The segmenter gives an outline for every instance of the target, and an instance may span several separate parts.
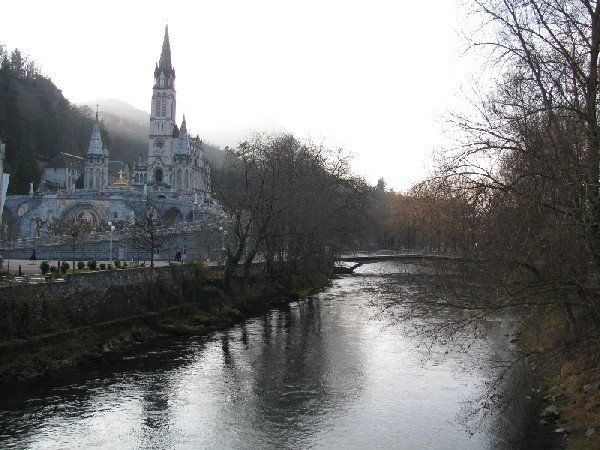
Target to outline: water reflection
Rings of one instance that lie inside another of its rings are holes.
[[[331,288],[316,297],[278,309],[226,331],[202,338],[167,343],[144,355],[106,365],[64,380],[0,394],[0,447],[5,448],[357,448],[501,448],[501,443],[494,433],[495,422],[469,435],[458,420],[466,400],[475,396],[494,368],[484,363],[491,356],[506,357],[507,322],[486,323],[486,333],[471,344],[468,354],[454,353],[446,346],[427,343],[405,336],[410,323],[399,324],[380,314],[373,302],[384,283],[397,283],[398,265],[380,264],[362,267],[358,275],[336,280]],[[401,270],[410,271],[412,266],[401,266]]]

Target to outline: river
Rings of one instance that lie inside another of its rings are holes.
[[[409,322],[396,323],[392,315],[381,313],[380,287],[403,280],[395,274],[412,267],[389,262],[363,266],[353,275],[335,279],[331,287],[315,296],[272,311],[230,329],[203,337],[158,343],[151,351],[93,368],[88,367],[61,380],[50,380],[0,391],[0,448],[64,449],[69,448],[161,449],[180,448],[258,449],[339,448],[456,449],[527,448],[533,443],[548,448],[547,436],[536,427],[535,405],[520,393],[509,411],[478,422],[464,422],[485,385],[495,375],[498,355],[512,351],[508,337],[515,330],[512,319],[490,321],[486,334],[473,340],[468,352],[454,350],[451,346],[428,342],[426,338],[405,333],[414,325]]]

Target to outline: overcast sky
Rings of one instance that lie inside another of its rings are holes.
[[[431,152],[442,144],[441,121],[457,95],[467,68],[463,56],[465,44],[459,37],[464,14],[456,5],[458,0],[432,0],[415,3],[395,0],[341,1],[229,0],[213,1],[101,1],[27,1],[3,3],[0,42],[9,50],[16,48],[34,60],[72,103],[98,99],[117,98],[143,110],[150,110],[154,67],[159,58],[166,24],[169,28],[173,65],[176,71],[177,119],[179,124],[184,113],[191,132],[219,146],[234,146],[246,130],[276,127],[333,147],[341,146],[353,156],[353,170],[374,185],[381,176],[394,190],[405,190],[425,176],[431,168]]]

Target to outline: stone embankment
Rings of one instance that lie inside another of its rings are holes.
[[[46,376],[66,367],[71,367],[87,362],[97,362],[107,357],[133,351],[157,337],[172,335],[204,334],[240,321],[247,315],[281,301],[281,296],[273,292],[266,292],[260,284],[253,287],[245,284],[235,287],[233,296],[225,296],[219,288],[219,277],[212,278],[203,267],[191,264],[67,275],[64,283],[20,284],[0,287],[0,382],[10,382]]]
[[[64,283],[17,284],[0,288],[0,342],[34,337],[45,334],[61,332],[72,329],[144,314],[148,312],[161,310],[181,304],[187,298],[194,295],[198,268],[194,265],[174,265],[158,268],[119,270],[66,275]]]

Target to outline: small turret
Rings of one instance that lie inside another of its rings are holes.
[[[98,104],[97,107],[96,114],[89,146],[88,148],[87,155],[104,155],[104,153],[102,141],[98,116]]]
[[[108,149],[103,146],[98,115],[98,105],[97,103],[96,115],[89,146],[86,155],[84,178],[84,184],[87,189],[97,189],[106,187],[108,178],[108,164],[109,156]]]

